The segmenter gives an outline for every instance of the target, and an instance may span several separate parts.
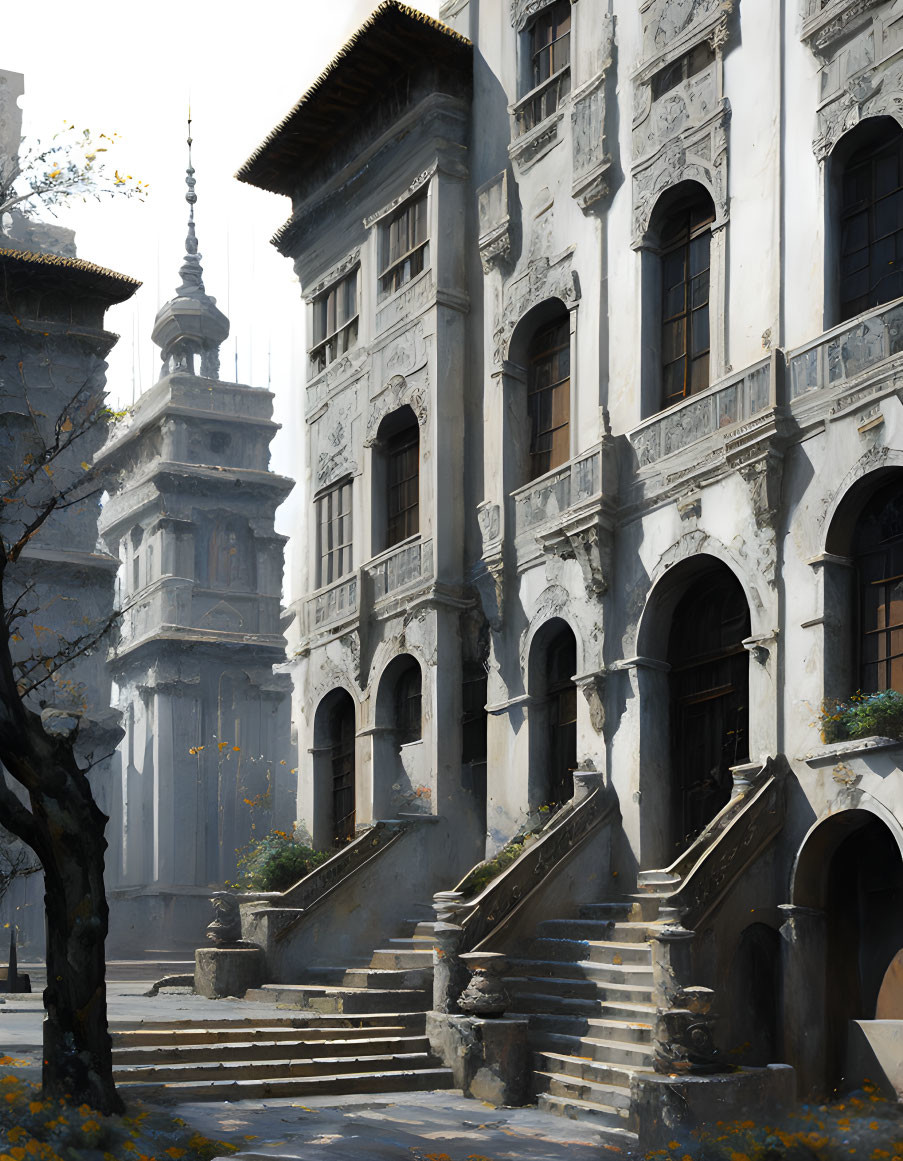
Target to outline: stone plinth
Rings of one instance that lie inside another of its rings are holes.
[[[242,996],[250,988],[260,986],[264,979],[265,955],[262,949],[253,945],[197,949],[195,953],[195,992],[210,999],[228,996]]]
[[[453,1072],[454,1086],[462,1089],[465,1095],[498,1106],[520,1106],[530,1102],[530,1051],[528,1045],[528,1020],[524,1018],[497,1017],[487,1018],[432,1012],[427,1014],[426,1030],[432,1049]]]
[[[716,1122],[741,1118],[770,1124],[794,1107],[796,1096],[795,1070],[789,1065],[773,1064],[762,1068],[741,1068],[731,1073],[708,1076],[688,1076],[645,1074],[634,1075],[631,1081],[631,1127],[639,1133],[639,1152],[664,1147],[669,1142],[705,1125],[714,1126]]]

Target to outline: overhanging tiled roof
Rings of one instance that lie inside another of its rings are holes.
[[[132,278],[83,260],[49,253],[36,253],[0,247],[0,268],[20,282],[31,281],[51,282],[62,287],[66,286],[81,290],[88,290],[112,304],[125,301],[141,286],[141,282]]]
[[[408,75],[426,60],[459,70],[469,77],[472,67],[472,42],[444,24],[395,0],[383,0],[288,114],[237,172],[237,179],[276,193],[291,194],[291,174],[295,172],[301,159],[306,169],[328,152],[351,119],[373,106],[399,78]]]

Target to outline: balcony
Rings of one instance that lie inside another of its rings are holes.
[[[601,496],[601,447],[597,445],[586,453],[513,493],[515,539],[519,541],[525,533],[535,534],[547,526],[558,522],[572,509]]]
[[[767,359],[717,382],[713,386],[650,418],[629,434],[629,440],[636,453],[640,469],[653,464],[659,460],[682,451],[701,440],[717,433],[725,435],[734,434],[737,427],[770,410],[775,400],[775,386],[771,360]]]
[[[558,139],[558,125],[563,115],[563,104],[570,91],[570,66],[566,65],[533,89],[508,108],[512,118],[512,142],[509,148],[509,157],[522,169],[527,168],[556,144]]]
[[[794,403],[815,391],[840,388],[870,371],[874,371],[882,363],[903,352],[903,300],[899,299],[876,308],[823,334],[813,341],[787,354],[790,402]]]
[[[321,630],[357,615],[359,595],[359,577],[356,571],[342,578],[315,594],[307,601],[307,629],[309,633]]]
[[[412,586],[421,581],[431,579],[433,574],[433,548],[431,540],[422,541],[418,537],[393,547],[372,560],[365,568],[372,585],[372,600],[378,602]]]

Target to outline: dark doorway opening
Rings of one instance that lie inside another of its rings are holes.
[[[574,796],[573,771],[576,766],[577,734],[577,691],[573,679],[576,668],[576,641],[569,628],[565,627],[550,643],[547,652],[547,678],[546,697],[547,709],[550,801],[554,803],[564,802]]]
[[[346,694],[338,698],[329,713],[329,733],[331,750],[333,845],[340,846],[353,838],[355,823],[355,718],[354,705],[350,696]]]
[[[672,830],[675,855],[688,846],[729,800],[732,787],[730,767],[748,760],[748,654],[742,642],[751,634],[748,604],[737,578],[723,565],[697,578],[678,603],[673,614],[668,651],[671,702]]]

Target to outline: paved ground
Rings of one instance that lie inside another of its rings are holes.
[[[353,1095],[310,1098],[303,1104],[291,1098],[227,1103],[199,1102],[165,1106],[206,1135],[239,1144],[241,1159],[290,1158],[299,1161],[496,1161],[597,1161],[608,1154],[593,1126],[540,1113],[535,1109],[497,1109],[463,1097],[459,1091],[429,1093]],[[213,1001],[192,995],[143,996],[151,983],[139,980],[107,983],[110,1021],[170,1020],[284,1016],[290,1012],[271,1005],[232,1000]],[[8,997],[0,1005],[0,1051],[29,1063],[21,1072],[36,1077],[40,1060],[42,1005],[40,991],[31,995]]]

